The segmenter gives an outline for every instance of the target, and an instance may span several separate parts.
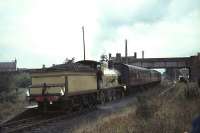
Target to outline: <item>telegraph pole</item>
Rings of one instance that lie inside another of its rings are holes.
[[[84,30],[84,26],[82,26],[83,38],[83,48],[84,52],[83,50],[84,54],[84,61],[85,59],[85,41]]]

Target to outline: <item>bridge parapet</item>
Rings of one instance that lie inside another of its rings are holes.
[[[200,80],[200,53],[197,54],[197,56],[186,57],[166,58],[135,58],[135,56],[128,56],[127,59],[125,57],[121,57],[121,54],[118,53],[117,58],[115,57],[111,57],[112,61],[115,62],[119,62],[126,63],[127,60],[128,62],[128,64],[131,65],[148,68],[152,69],[167,68],[189,68],[190,74],[191,81],[192,80]]]
[[[179,68],[186,68],[190,67],[191,61],[190,57],[171,58],[146,58],[140,59],[142,58],[138,59],[133,57],[127,57],[128,59],[128,64],[142,67],[149,68],[176,68],[174,67]],[[115,57],[112,58],[114,62],[120,62],[125,63],[125,57],[118,56],[117,61]],[[122,58],[120,59],[119,59],[120,57]]]

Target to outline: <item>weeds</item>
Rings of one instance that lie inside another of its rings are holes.
[[[102,120],[101,122],[97,122],[95,126],[80,130],[79,131],[86,133],[90,133],[94,132],[101,133],[108,133],[112,132],[121,133],[182,133],[186,131],[190,133],[192,120],[199,115],[200,105],[200,98],[196,95],[190,95],[189,98],[185,94],[185,90],[186,84],[182,83],[178,83],[168,92],[162,96],[158,96],[158,93],[155,93],[155,89],[147,92],[145,92],[137,97],[137,107],[135,111],[127,111],[122,114],[124,115],[119,115],[114,114],[109,117],[106,121]],[[193,91],[193,89],[189,89],[188,91]],[[162,88],[163,86],[159,87]]]

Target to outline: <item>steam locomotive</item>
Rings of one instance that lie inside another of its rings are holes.
[[[161,74],[157,71],[129,65],[121,63],[113,63],[109,68],[107,62],[100,62],[89,60],[83,60],[75,63],[65,64],[56,65],[49,68],[36,69],[30,70],[32,81],[32,85],[28,88],[27,95],[30,101],[34,101],[38,103],[38,107],[44,109],[42,110],[47,110],[49,106],[55,106],[58,108],[70,109],[73,108],[87,106],[92,107],[99,103],[103,104],[107,101],[111,101],[122,97],[134,91],[137,87],[134,86],[141,86],[149,84],[158,83],[161,81]]]

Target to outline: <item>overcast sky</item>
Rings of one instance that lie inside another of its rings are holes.
[[[75,57],[76,61],[83,59],[82,36],[82,25],[85,25],[86,59],[91,59],[98,60],[101,54],[105,54],[112,53],[114,56],[117,52],[121,52],[124,56],[124,40],[128,39],[128,54],[132,56],[134,52],[138,52],[138,57],[141,57],[141,51],[145,50],[145,57],[175,57],[196,55],[200,50],[200,0],[115,0],[75,0],[71,1],[65,0],[0,0],[0,61],[10,61],[16,58],[18,62],[18,67],[25,67],[29,68],[36,67],[40,67],[44,64],[49,65],[62,63],[67,58]]]

